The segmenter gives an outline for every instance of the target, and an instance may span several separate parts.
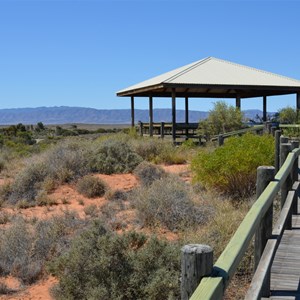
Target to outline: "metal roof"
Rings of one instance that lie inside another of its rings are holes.
[[[287,94],[300,92],[300,81],[298,80],[272,73],[223,60],[212,57],[208,57],[150,79],[129,87],[117,92],[117,96],[149,96],[170,97],[172,88],[176,88],[176,97],[212,97],[233,98],[238,95],[241,97],[252,97]]]

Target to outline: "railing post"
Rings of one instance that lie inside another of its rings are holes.
[[[139,122],[139,132],[140,136],[143,136],[143,122],[139,121],[138,124]]]
[[[213,267],[213,252],[212,248],[206,245],[194,244],[186,245],[181,249],[181,300],[188,300],[191,296],[199,284],[202,278],[211,274]]]
[[[282,133],[281,130],[276,130],[275,133],[275,173],[277,173],[279,169],[280,161],[280,137]]]
[[[164,137],[165,127],[165,123],[163,122],[161,122],[160,135],[163,140]]]
[[[291,176],[288,176],[286,180],[283,184],[281,188],[281,208],[282,208],[284,204],[289,190],[291,189],[292,185],[292,180]],[[289,143],[282,143],[280,146],[280,167],[283,165],[289,153],[291,152],[292,148],[291,144]]]
[[[218,139],[218,145],[221,146],[224,144],[224,136],[221,134],[219,134]]]
[[[296,181],[298,181],[298,173],[299,161],[298,156],[295,161],[293,167],[292,178],[293,184]],[[291,146],[292,150],[298,148],[299,148],[299,141],[297,141],[293,140],[292,142],[291,140]]]
[[[267,241],[272,235],[273,211],[273,203],[271,205],[262,219],[258,228],[255,235],[255,252],[254,256],[255,260],[255,270],[259,263],[262,254],[266,245]],[[275,177],[275,168],[272,166],[261,166],[257,168],[256,194],[257,200],[268,185]]]

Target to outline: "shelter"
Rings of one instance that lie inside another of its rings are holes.
[[[209,57],[190,64],[155,77],[124,89],[117,92],[117,96],[125,97],[126,96],[131,97],[131,123],[133,127],[135,123],[134,116],[134,97],[149,97],[149,117],[150,129],[153,123],[153,97],[170,97],[172,100],[172,134],[174,141],[176,137],[176,98],[185,98],[185,123],[189,124],[189,116],[188,112],[189,108],[189,98],[236,98],[236,107],[241,108],[241,98],[262,97],[263,107],[263,120],[266,121],[267,117],[267,96],[273,96],[291,94],[296,94],[296,107],[300,111],[300,81],[295,79],[234,63],[212,57]]]

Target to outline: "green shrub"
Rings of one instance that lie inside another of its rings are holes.
[[[241,137],[233,137],[228,139],[223,146],[216,149],[212,152],[199,151],[197,155],[192,162],[192,169],[194,176],[194,180],[209,188],[215,188],[220,192],[229,195],[234,198],[247,197],[252,195],[255,191],[256,173],[257,167],[263,165],[273,165],[274,161],[274,140],[272,136],[268,135],[261,136],[250,134],[246,134]]]
[[[95,148],[92,158],[90,162],[91,168],[94,172],[99,172],[105,174],[121,173],[125,173],[132,172],[137,165],[142,161],[142,158],[131,149],[128,144],[120,140],[111,138],[103,141]]]
[[[171,230],[193,226],[199,224],[204,224],[210,214],[205,206],[196,205],[193,199],[195,195],[192,193],[192,189],[176,176],[169,176],[162,179],[154,181],[151,186],[142,186],[136,189],[132,194],[132,201],[137,211],[138,216],[146,226],[154,226],[159,223]]]
[[[104,181],[99,178],[91,176],[92,175],[86,175],[86,176],[78,180],[77,185],[77,191],[81,194],[89,198],[102,197],[105,193],[107,189],[107,187]]]
[[[50,265],[50,270],[59,280],[59,285],[54,293],[56,299],[117,299],[121,300],[140,299],[179,299],[179,248],[175,245],[160,241],[156,238],[146,238],[144,235],[132,232],[121,235],[115,234],[107,230],[101,223],[97,221],[77,238],[73,242],[70,250]]]
[[[142,185],[147,186],[151,185],[155,180],[157,180],[161,179],[166,176],[166,173],[163,168],[160,167],[147,162],[143,162],[137,166],[134,171],[134,173],[137,177],[138,178]]]

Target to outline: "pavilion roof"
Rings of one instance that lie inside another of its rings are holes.
[[[124,89],[117,92],[117,96],[144,96],[171,97],[172,88],[176,90],[176,97],[207,97],[234,98],[238,96],[242,98],[288,94],[300,92],[300,81],[298,80],[276,74],[212,57],[209,57],[168,72]]]

